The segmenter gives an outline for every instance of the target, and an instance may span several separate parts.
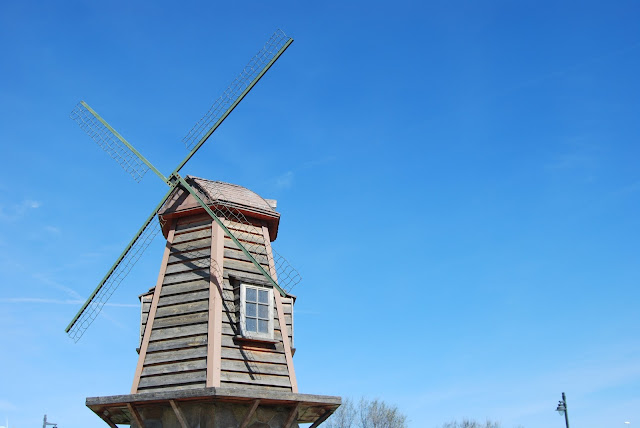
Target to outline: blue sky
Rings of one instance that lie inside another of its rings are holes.
[[[137,185],[67,117],[77,102],[84,99],[166,174],[187,154],[180,140],[277,27],[294,37],[293,45],[183,171],[197,176],[240,184],[279,202],[282,220],[276,247],[303,275],[296,306],[296,369],[301,392],[384,399],[407,413],[411,427],[435,427],[454,418],[500,419],[505,427],[562,427],[563,421],[554,410],[562,391],[567,392],[572,426],[590,428],[640,425],[640,244],[640,172],[638,168],[640,125],[640,7],[637,2],[462,2],[221,2],[41,2],[21,1],[0,4],[0,151],[5,177],[0,186],[0,420],[18,428],[39,425],[45,413],[62,428],[104,426],[84,405],[84,397],[128,393],[135,369],[139,314],[137,296],[155,283],[163,243],[157,240],[81,341],[73,344],[62,331],[166,189],[151,174]]]

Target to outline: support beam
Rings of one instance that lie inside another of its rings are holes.
[[[140,428],[145,428],[144,422],[143,421],[140,415],[136,409],[134,408],[132,404],[128,403],[127,404],[127,408],[129,411],[133,420],[136,422],[139,427]]]
[[[260,403],[261,399],[258,399],[253,401],[253,403],[251,407],[247,413],[239,428],[246,428]]]
[[[181,428],[189,428],[185,417],[183,413],[175,400],[170,400],[171,407],[172,407],[181,426]]]
[[[325,410],[325,412],[308,428],[316,428],[333,414],[333,411],[327,410]]]
[[[292,353],[288,330],[284,314],[281,295],[278,293],[274,293],[276,307],[281,333],[289,377],[293,394],[294,393],[298,393],[298,388],[297,381],[292,358]],[[264,240],[269,262],[269,269],[272,278],[277,281],[277,275],[271,247],[268,229],[266,226],[262,226],[262,229]],[[293,301],[292,303],[292,314],[293,312]]]
[[[136,371],[135,371],[133,384],[131,390],[131,394],[137,393],[141,375],[143,368],[152,329],[160,296],[171,248],[175,232],[176,221],[172,219],[172,224],[169,232],[160,270],[155,288],[151,305],[145,328],[143,339],[140,350]]]
[[[211,243],[209,301],[207,349],[206,382],[206,387],[219,387],[221,383],[221,351],[222,330],[223,270],[224,248],[224,231],[216,222],[212,221],[211,230]]]
[[[293,407],[289,415],[289,416],[283,425],[283,428],[290,428],[292,424],[297,418],[298,412],[301,404],[302,403],[298,402],[295,407]]]
[[[109,412],[105,410],[98,413],[99,417],[111,428],[118,428],[110,419],[108,415]]]

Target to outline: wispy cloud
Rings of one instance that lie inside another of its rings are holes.
[[[36,273],[31,276],[35,279],[45,284],[62,291],[66,293],[70,297],[74,299],[82,299],[81,295],[71,288],[62,284],[61,284],[54,280],[50,278],[44,273]]]
[[[290,188],[293,184],[294,176],[294,172],[292,171],[287,171],[287,172],[283,174],[276,179],[276,187],[280,189],[285,189]]]
[[[0,399],[0,410],[7,411],[13,411],[17,409],[17,407],[12,403],[6,400]]]
[[[51,234],[56,235],[60,235],[61,233],[61,232],[60,228],[54,226],[48,225],[44,227],[44,230]]]
[[[41,202],[34,200],[29,199],[25,199],[19,203],[6,206],[0,206],[0,220],[11,221],[17,220],[27,213],[27,211],[37,209],[42,206]]]
[[[67,300],[53,299],[42,298],[22,297],[16,298],[0,298],[0,303],[14,303],[18,304],[22,303],[31,304],[44,304],[67,305],[78,305],[82,304],[86,300],[80,299],[71,299]],[[139,305],[134,304],[112,303],[107,302],[103,306],[114,307],[139,308]]]

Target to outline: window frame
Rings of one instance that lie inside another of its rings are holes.
[[[241,282],[240,287],[240,330],[243,337],[252,339],[265,340],[263,339],[274,340],[274,303],[273,288],[261,286],[256,284],[250,284]],[[266,333],[247,331],[246,324],[246,292],[247,288],[254,289],[257,291],[268,291],[268,328]]]

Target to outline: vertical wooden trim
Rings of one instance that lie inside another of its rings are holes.
[[[292,408],[291,412],[290,412],[289,416],[283,425],[283,428],[289,428],[297,417],[298,411],[301,404],[300,402],[297,402],[296,406]]]
[[[208,324],[207,351],[206,380],[206,387],[219,387],[221,383],[221,347],[222,327],[223,271],[224,249],[224,233],[221,227],[217,223],[212,221],[211,230],[210,282],[209,297]]]
[[[183,413],[179,407],[175,400],[169,400],[171,405],[182,428],[189,428],[189,427]]]
[[[145,428],[144,422],[143,421],[140,415],[136,409],[135,409],[131,403],[127,403],[126,405],[132,417],[140,428]]]
[[[289,337],[288,330],[282,304],[282,299],[279,293],[273,292],[276,304],[277,313],[278,317],[285,355],[292,391],[294,393],[298,393],[298,387],[292,357],[291,345],[289,341]],[[277,274],[275,268],[270,242],[268,230],[266,226],[262,226],[263,235],[268,256],[270,273],[273,279],[277,281]],[[292,305],[292,313],[293,311],[293,303]]]
[[[257,399],[255,400],[254,400],[252,405],[251,407],[245,416],[239,428],[246,428],[248,425],[252,417],[260,403],[261,399]]]
[[[161,266],[154,292],[152,301],[146,325],[143,340],[140,349],[139,357],[133,383],[131,390],[131,394],[137,393],[140,380],[141,374],[143,368],[147,350],[155,316],[165,274],[167,268],[167,264],[170,253],[171,246],[175,232],[176,221],[173,220],[169,231]]]

